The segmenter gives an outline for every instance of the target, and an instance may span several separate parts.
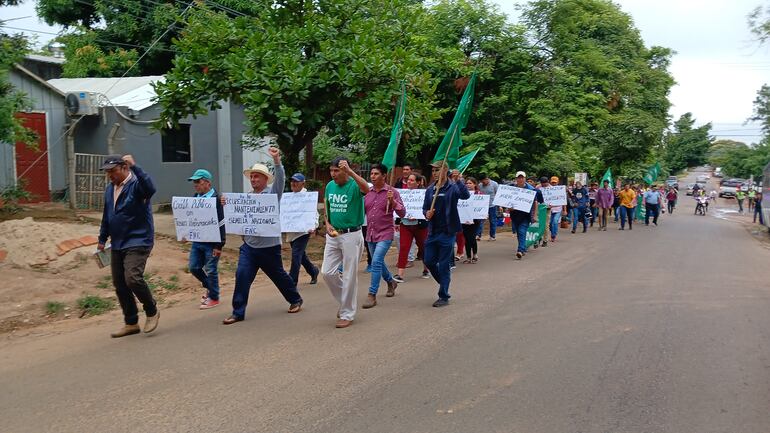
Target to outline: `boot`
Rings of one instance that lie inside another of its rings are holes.
[[[362,305],[362,308],[367,309],[371,308],[377,305],[376,296],[377,295],[369,294],[368,293],[366,302]]]
[[[126,336],[140,333],[140,329],[139,325],[135,324],[133,325],[124,325],[120,330],[116,332],[111,334],[111,338],[120,338]]]

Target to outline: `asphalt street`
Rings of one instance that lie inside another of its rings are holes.
[[[459,265],[452,277],[452,303],[444,309],[431,308],[437,285],[421,278],[416,265],[393,298],[380,297],[378,307],[359,311],[356,322],[349,329],[334,330],[336,306],[324,283],[302,289],[306,309],[299,314],[287,315],[285,302],[274,288],[253,290],[246,321],[227,327],[220,324],[229,311],[226,306],[199,312],[194,302],[164,310],[158,331],[114,340],[108,336],[120,323],[106,323],[59,335],[14,342],[0,349],[0,430],[4,432],[344,432],[695,433],[767,433],[770,426],[770,252],[741,224],[712,216],[694,216],[692,199],[683,197],[674,215],[662,215],[659,227],[634,226],[633,231],[619,231],[613,223],[606,232],[570,233],[564,230],[555,244],[532,251],[521,262],[514,259],[515,244],[509,233],[494,242],[481,242],[479,264]],[[361,273],[359,300],[364,301],[369,275]]]

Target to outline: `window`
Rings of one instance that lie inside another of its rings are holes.
[[[191,162],[190,124],[180,124],[178,129],[168,129],[164,128],[162,131],[162,162],[166,163],[171,162]]]

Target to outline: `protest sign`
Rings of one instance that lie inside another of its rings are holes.
[[[406,209],[406,215],[402,218],[407,219],[415,219],[424,220],[425,218],[423,211],[423,206],[426,190],[424,189],[397,189],[401,199]]]
[[[498,189],[493,205],[502,207],[511,208],[521,211],[528,212],[532,209],[532,204],[536,195],[536,191],[507,185],[500,185]]]
[[[543,188],[541,190],[545,204],[553,207],[562,206],[566,206],[567,202],[566,187],[563,185],[554,186]]]
[[[489,195],[485,195],[473,194],[468,200],[458,200],[458,211],[461,223],[471,222],[475,219],[479,220],[483,220],[488,217],[489,201]]]
[[[280,221],[281,231],[285,233],[290,232],[298,233],[302,232],[306,233],[314,229],[318,226],[318,211],[317,207],[318,199],[318,192],[299,192],[295,193],[283,193],[280,203]]]
[[[220,235],[219,224],[216,208],[216,198],[188,197],[172,197],[172,208],[177,238],[180,241],[184,240],[198,242],[221,242],[222,240]]]
[[[224,193],[225,201],[224,209],[226,232],[233,234],[252,236],[279,237],[281,232],[278,199],[277,194],[228,193]]]
[[[588,180],[588,174],[586,173],[575,173],[575,182],[579,182],[584,186],[587,184]]]

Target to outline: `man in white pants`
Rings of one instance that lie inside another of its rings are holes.
[[[323,263],[321,271],[325,282],[340,305],[336,324],[336,328],[345,328],[351,325],[354,319],[357,307],[357,295],[359,263],[364,247],[364,240],[361,234],[361,228],[364,222],[364,196],[370,191],[366,181],[351,169],[349,161],[343,157],[337,157],[332,161],[330,169],[332,180],[326,186],[324,195],[326,214],[326,240]],[[341,279],[338,270],[341,264],[343,271]]]

